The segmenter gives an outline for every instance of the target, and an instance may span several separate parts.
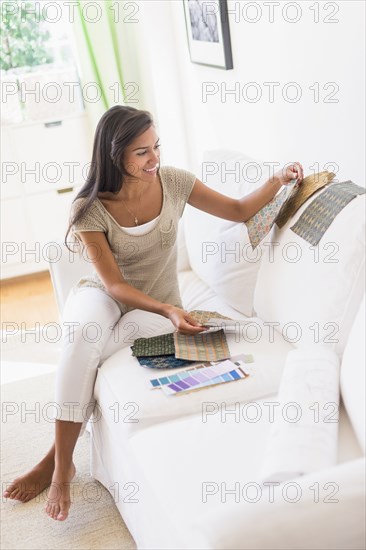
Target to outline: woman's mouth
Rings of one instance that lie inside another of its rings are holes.
[[[154,167],[149,169],[143,169],[143,171],[150,175],[155,175],[158,169],[159,165],[158,164]]]

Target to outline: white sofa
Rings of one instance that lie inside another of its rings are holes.
[[[362,549],[365,543],[364,505],[365,435],[364,295],[365,265],[365,195],[356,197],[338,215],[317,247],[312,247],[289,229],[319,192],[318,190],[281,230],[275,226],[257,251],[257,262],[248,245],[245,226],[219,219],[187,206],[180,224],[178,239],[179,250],[178,267],[182,299],[186,310],[199,309],[213,310],[237,319],[251,317],[252,323],[244,332],[226,334],[231,354],[253,354],[255,361],[247,366],[251,375],[248,379],[177,397],[167,397],[159,390],[149,389],[149,379],[166,372],[141,367],[128,346],[108,358],[98,370],[94,393],[103,414],[91,427],[91,474],[109,490],[138,547],[142,549]],[[301,496],[295,503],[283,495],[283,485],[276,488],[272,500],[264,489],[257,499],[247,494],[251,484],[258,488],[261,468],[271,428],[266,405],[276,399],[287,354],[292,349],[316,349],[318,345],[334,350],[341,362],[341,400],[337,460],[327,468],[293,480]],[[251,191],[265,179],[265,173],[255,182],[255,165],[242,155],[228,151],[206,152],[203,165],[206,183],[224,194],[239,197]],[[91,266],[75,263],[70,271],[66,262],[51,263],[51,272],[60,307],[71,284]],[[255,423],[251,418],[248,402],[262,413]],[[252,183],[242,181],[244,172]]]

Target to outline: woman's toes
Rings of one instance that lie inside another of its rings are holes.
[[[19,493],[20,493],[20,489],[19,488],[15,488],[11,493],[9,497],[11,499],[16,499]]]
[[[66,502],[61,502],[60,505],[60,509],[59,513],[57,517],[58,520],[61,521],[65,520],[68,516],[68,514],[69,504]]]
[[[59,511],[59,507],[57,505],[53,504],[49,504],[48,509],[47,507],[47,512],[50,518],[51,517],[52,519],[56,519],[57,516]]]
[[[30,494],[26,492],[24,492],[20,495],[18,495],[18,499],[22,501],[23,503],[26,502],[27,499],[33,498],[33,495]]]

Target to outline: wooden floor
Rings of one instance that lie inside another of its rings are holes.
[[[1,328],[5,329],[5,323],[13,322],[17,324],[19,328],[30,328],[38,326],[37,323],[41,326],[51,322],[58,322],[59,317],[49,271],[0,281],[0,298]]]

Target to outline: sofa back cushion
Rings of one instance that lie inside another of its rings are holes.
[[[231,306],[243,314],[251,317],[253,308],[253,297],[261,255],[260,250],[253,251],[249,241],[248,234],[245,224],[223,220],[187,205],[184,216],[184,228],[189,259],[192,270]],[[239,198],[250,193],[259,187],[269,176],[269,167],[264,167],[262,163],[234,151],[217,150],[205,152],[202,164],[197,171],[197,177],[206,185],[222,194],[235,198]]]
[[[365,436],[366,438],[366,423],[365,390],[366,386],[365,379],[365,338],[366,330],[365,323],[366,309],[365,294],[364,296],[352,327],[349,336],[342,360],[340,381],[342,398],[355,432],[357,438],[364,453],[366,449]]]
[[[289,221],[280,229],[275,225],[262,244],[265,251],[262,258],[254,298],[254,308],[257,315],[265,321],[276,323],[275,327],[298,348],[305,345],[327,344],[342,356],[351,326],[364,291],[365,269],[365,195],[358,196],[339,212],[317,245],[313,246],[290,229],[309,205],[324,190],[320,190],[307,200]]]

